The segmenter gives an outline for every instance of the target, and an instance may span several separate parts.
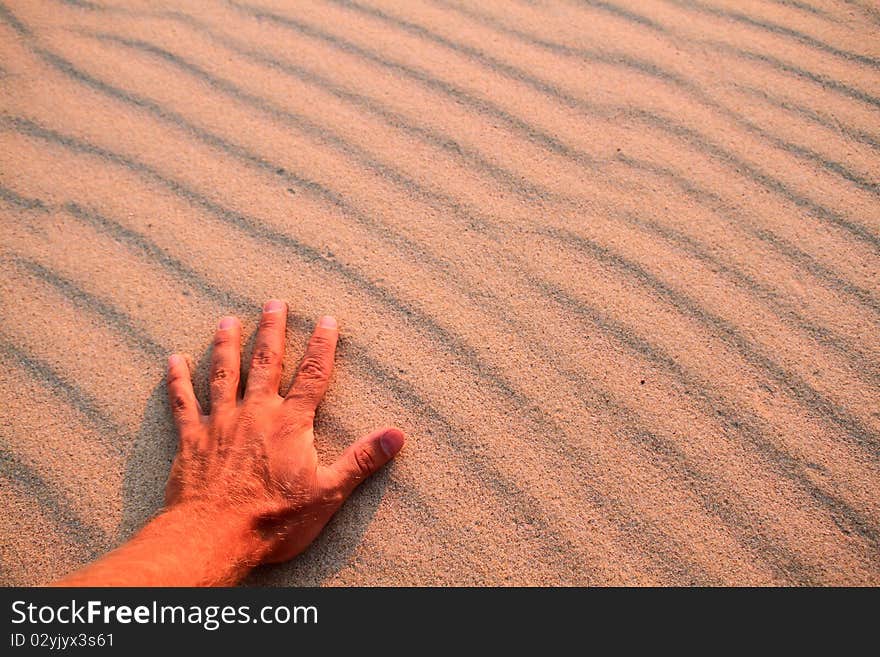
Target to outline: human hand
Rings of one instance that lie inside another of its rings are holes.
[[[400,451],[405,439],[400,429],[383,428],[356,441],[329,467],[318,464],[313,426],[315,411],[329,385],[338,333],[336,319],[323,316],[311,337],[291,387],[284,397],[279,394],[285,338],[287,305],[274,299],[264,306],[243,396],[239,395],[241,364],[241,325],[235,317],[223,317],[215,336],[210,369],[210,412],[204,415],[194,393],[189,366],[180,354],[169,358],[168,394],[180,441],[166,489],[166,510],[180,510],[199,519],[197,527],[209,522],[244,527],[247,535],[240,537],[250,562],[275,562],[287,560],[300,553],[313,541],[344,501],[365,478],[377,471]]]

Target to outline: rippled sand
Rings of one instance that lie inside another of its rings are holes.
[[[366,1],[173,3],[108,0],[3,1],[0,12],[0,495],[0,583],[31,584],[51,580],[119,543],[158,509],[175,441],[165,403],[164,362],[171,351],[188,351],[199,365],[201,390],[214,323],[223,313],[239,314],[250,337],[263,300],[282,296],[294,309],[288,343],[288,378],[315,318],[336,314],[343,332],[332,389],[319,414],[319,450],[330,459],[355,437],[385,422],[403,426],[411,440],[394,465],[362,487],[309,552],[290,564],[254,573],[253,584],[880,584],[880,12],[870,0],[614,0],[542,2]]]

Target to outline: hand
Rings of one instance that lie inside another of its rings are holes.
[[[204,414],[194,394],[189,366],[180,354],[169,358],[168,394],[180,441],[166,490],[166,508],[185,508],[209,521],[228,523],[231,519],[254,532],[257,540],[252,560],[265,562],[284,561],[300,553],[313,541],[343,502],[364,479],[378,470],[399,452],[406,438],[397,428],[381,429],[355,442],[330,467],[318,464],[313,426],[315,412],[328,386],[338,337],[336,319],[323,316],[311,337],[291,387],[284,397],[279,394],[285,338],[287,306],[276,299],[264,305],[243,397],[239,396],[241,325],[235,317],[223,317],[215,334],[210,370],[210,413]]]
[[[189,366],[180,354],[169,358],[168,392],[180,442],[166,489],[166,507],[129,541],[93,563],[55,583],[61,586],[173,586],[228,585],[238,582],[258,563],[287,560],[305,550],[357,485],[392,459],[403,448],[404,434],[396,428],[381,429],[353,443],[332,466],[319,466],[314,443],[313,421],[316,409],[328,387],[338,335],[336,320],[323,316],[312,336],[289,391],[283,399],[279,394],[285,337],[287,307],[275,299],[264,306],[243,397],[239,397],[241,326],[235,317],[222,318],[214,340],[210,376],[210,413],[204,414],[194,394]]]

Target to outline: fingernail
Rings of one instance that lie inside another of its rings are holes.
[[[338,325],[337,321],[334,317],[330,316],[322,316],[319,321],[319,327],[323,328],[332,329],[336,329]]]
[[[236,324],[236,318],[231,316],[226,316],[228,317],[223,317],[220,321],[219,325],[219,329],[222,330],[234,328]]]
[[[183,362],[183,358],[177,354],[172,354],[168,359],[168,365],[170,369],[179,365]]]
[[[264,305],[263,312],[269,313],[274,312],[278,312],[284,309],[285,306],[283,301],[275,299],[269,301]]]
[[[380,445],[385,454],[390,458],[395,456],[403,447],[405,440],[404,434],[399,429],[390,429],[384,433],[380,439]]]

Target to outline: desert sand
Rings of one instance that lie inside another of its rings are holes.
[[[251,337],[263,300],[284,297],[292,308],[285,370],[288,380],[316,317],[333,313],[343,329],[334,381],[318,416],[319,451],[329,460],[356,437],[386,423],[405,428],[410,442],[393,465],[364,485],[307,553],[287,565],[257,570],[250,585],[880,585],[880,8],[869,0],[615,0],[534,2],[221,0],[202,3],[106,0],[2,0],[0,7],[0,531],[0,584],[49,582],[123,541],[159,508],[175,442],[162,382],[168,353],[191,353],[202,394],[211,333],[222,314],[238,314]]]

